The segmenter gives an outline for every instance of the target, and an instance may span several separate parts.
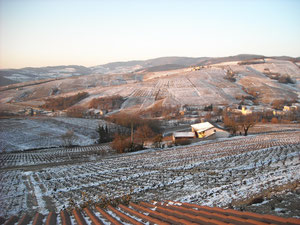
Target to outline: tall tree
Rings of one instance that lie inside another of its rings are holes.
[[[134,137],[135,135],[135,143],[139,144],[143,147],[145,141],[154,137],[155,133],[152,130],[148,125],[143,125],[145,126],[138,127],[136,131]]]
[[[246,115],[244,116],[240,116],[239,121],[239,123],[244,132],[244,135],[247,136],[248,134],[248,130],[252,127],[257,123],[257,117],[254,115]]]
[[[106,143],[111,141],[112,140],[111,135],[111,133],[109,129],[108,130],[108,126],[101,126],[99,123],[97,130],[98,135],[99,135],[98,141],[99,145],[101,143]]]
[[[234,117],[235,116],[230,116],[226,114],[225,114],[223,119],[224,125],[230,132],[233,135],[235,135],[238,130],[239,126],[239,125],[236,121]]]

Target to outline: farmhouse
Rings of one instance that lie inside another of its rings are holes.
[[[243,107],[240,109],[232,109],[228,108],[227,111],[231,111],[231,112],[239,114],[246,115],[252,114],[252,110],[247,109],[245,106],[241,106]]]
[[[188,139],[199,138],[199,139],[211,137],[210,138],[214,137],[212,138],[228,137],[229,135],[229,133],[219,128],[208,122],[201,122],[203,123],[199,123],[191,125],[192,132],[177,132],[173,133],[173,139],[174,143],[176,140],[184,139]]]
[[[288,112],[297,110],[298,106],[297,108],[297,105],[293,105],[291,106],[284,106],[283,110],[284,112]]]
[[[200,123],[191,125],[192,129],[192,132],[194,132],[196,136],[196,137],[200,138],[204,138],[212,135],[216,133],[216,127],[210,123],[208,122],[202,122],[204,123]]]
[[[245,106],[243,106],[241,112],[243,115],[247,115],[252,114],[252,111],[247,109]]]

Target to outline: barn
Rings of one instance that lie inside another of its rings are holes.
[[[173,142],[175,142],[179,140],[187,139],[191,139],[195,138],[195,133],[193,132],[177,132],[173,133]]]

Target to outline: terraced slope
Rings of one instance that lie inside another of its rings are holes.
[[[43,214],[48,214],[50,210],[58,212],[64,209],[80,208],[88,203],[92,205],[100,203],[105,199],[115,199],[130,195],[134,202],[166,199],[183,202],[192,202],[201,205],[225,207],[238,200],[249,199],[268,190],[290,184],[299,184],[300,176],[299,172],[300,168],[300,131],[289,131],[284,132],[227,139],[216,142],[209,142],[183,147],[177,147],[161,150],[150,150],[139,153],[130,153],[122,155],[103,158],[94,156],[95,152],[89,155],[89,150],[75,149],[71,151],[54,151],[50,148],[49,151],[14,154],[1,154],[2,168],[0,172],[0,216],[8,217],[12,215],[27,213],[31,214],[37,211]],[[73,158],[80,157],[80,151],[84,161],[78,161],[70,162]],[[48,165],[50,159],[58,164]],[[32,162],[37,162],[36,167],[31,168]],[[284,216],[289,216],[290,211],[286,210]],[[274,210],[274,214],[280,213]],[[8,155],[10,159],[4,158]],[[24,166],[22,171],[20,165]]]
[[[289,101],[295,101],[299,100],[300,80],[300,69],[298,65],[289,61],[271,59],[267,59],[264,63],[258,64],[250,64],[242,65],[237,62],[224,63],[208,66],[197,71],[191,71],[191,68],[187,68],[167,71],[149,72],[148,71],[119,74],[111,74],[107,75],[95,74],[74,77],[57,80],[48,80],[45,83],[41,82],[31,85],[27,83],[22,86],[22,84],[0,88],[0,111],[5,109],[9,111],[9,106],[13,107],[38,106],[43,104],[46,98],[51,97],[68,96],[84,91],[88,92],[90,96],[76,104],[86,107],[88,106],[88,102],[94,98],[106,96],[119,95],[125,98],[126,100],[121,109],[131,109],[138,110],[147,108],[152,106],[159,101],[163,101],[165,105],[179,106],[186,105],[192,105],[202,107],[209,104],[220,105],[239,103],[242,97],[246,97],[250,98],[255,93],[256,102],[265,105],[270,105],[275,99],[283,99]],[[272,79],[265,74],[266,70],[279,76],[285,76],[289,75],[295,84],[284,84]],[[224,78],[228,69],[234,71],[236,81],[232,82]]]

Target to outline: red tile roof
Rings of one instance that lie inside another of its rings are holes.
[[[24,225],[29,224],[37,225],[41,224],[54,225],[59,224],[66,225],[70,225],[74,224],[83,225],[91,224],[91,222],[96,225],[101,225],[109,222],[114,225],[127,224],[141,225],[142,224],[157,224],[161,225],[174,224],[186,225],[199,224],[217,225],[226,224],[226,225],[233,224],[253,225],[254,224],[286,224],[293,225],[300,224],[300,219],[292,218],[286,218],[270,215],[265,215],[247,212],[242,212],[231,209],[225,209],[214,207],[201,206],[194,204],[169,201],[165,202],[151,202],[153,203],[141,202],[139,204],[131,203],[128,205],[130,206],[120,205],[116,207],[109,206],[105,209],[96,206],[95,209],[85,208],[81,211],[75,208],[70,215],[67,211],[63,210],[58,215],[54,212],[50,212],[48,215],[44,216],[37,212],[33,218],[26,214],[20,218],[13,216],[3,223],[6,225],[13,224]]]

